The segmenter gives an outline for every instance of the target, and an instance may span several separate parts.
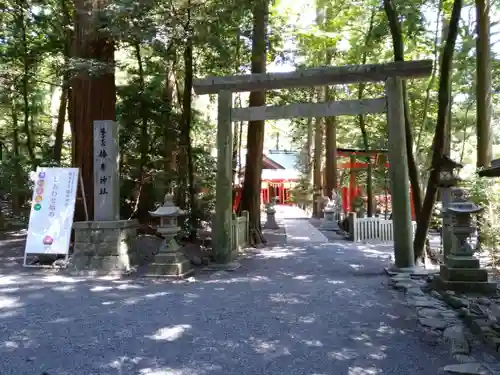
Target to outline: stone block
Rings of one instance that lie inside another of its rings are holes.
[[[276,229],[280,229],[280,228],[277,223],[275,217],[275,213],[269,213],[268,211],[266,221],[263,227],[265,229],[275,230]]]
[[[453,268],[479,268],[480,266],[480,262],[478,258],[471,256],[470,257],[458,256],[449,255],[446,259],[445,263],[448,267]]]
[[[320,229],[323,230],[333,231],[337,231],[340,229],[337,222],[334,220],[327,220],[327,218],[323,218],[321,222]]]
[[[138,226],[137,220],[120,220],[118,221],[96,222],[75,222],[73,226],[75,233],[75,239],[72,258],[69,270],[71,272],[86,272],[99,274],[118,271],[123,272],[129,271],[131,267],[137,264],[138,257],[136,245],[136,233]]]
[[[484,282],[488,281],[488,274],[485,269],[475,268],[452,268],[447,265],[441,265],[440,270],[440,274],[443,279],[449,281],[463,281],[480,282]]]
[[[461,325],[454,325],[454,326],[446,328],[444,332],[443,331],[443,336],[446,340],[450,342],[451,346],[451,354],[454,355],[460,354],[464,355],[468,355],[470,352],[470,346],[464,332],[464,330]]]
[[[467,293],[474,293],[489,294],[496,293],[496,283],[492,282],[482,282],[460,281],[455,281],[445,280],[441,277],[437,277],[435,281],[437,288],[456,291],[456,292]]]
[[[103,271],[112,271],[125,269],[127,271],[130,267],[129,260],[128,256],[95,256],[90,258],[89,268],[93,269],[97,269]]]
[[[438,373],[440,375],[488,375],[489,371],[480,364],[481,363],[473,362],[471,363],[467,363],[448,365],[440,369]]]
[[[135,252],[134,250],[131,255],[129,252],[130,261],[132,265],[143,265],[151,262],[154,260],[154,256],[158,253],[163,243],[163,239],[156,236],[146,235],[142,235],[137,237],[135,241],[134,246]]]
[[[484,335],[483,340],[484,340],[486,344],[496,351],[498,351],[500,347],[500,337],[494,334],[486,334],[488,335]]]
[[[191,275],[194,271],[192,268],[189,260],[185,259],[179,262],[165,263],[156,262],[156,258],[155,261],[147,266],[147,271],[145,276],[152,277],[166,277],[183,278]]]
[[[159,253],[155,255],[154,262],[155,263],[166,264],[183,262],[186,258],[182,253],[178,252],[159,252]]]

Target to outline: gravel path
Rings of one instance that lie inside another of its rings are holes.
[[[451,363],[446,345],[438,345],[438,336],[421,331],[408,308],[400,304],[386,285],[388,279],[380,272],[388,254],[366,247],[357,247],[348,243],[303,245],[297,244],[259,250],[249,258],[242,261],[242,267],[234,272],[197,277],[197,281],[177,283],[147,280],[93,280],[52,275],[20,275],[6,270],[0,277],[0,375],[41,375],[45,370],[48,375],[263,375],[267,374],[308,375],[436,374],[438,368]]]

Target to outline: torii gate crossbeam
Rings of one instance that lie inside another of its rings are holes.
[[[402,85],[402,79],[425,77],[431,74],[433,64],[432,60],[415,61],[365,65],[352,65],[307,69],[284,73],[255,74],[219,77],[210,77],[194,80],[193,87],[197,95],[218,93],[217,164],[216,195],[216,206],[213,245],[216,257],[219,262],[231,261],[232,227],[232,121],[305,117],[317,117],[387,112],[390,172],[392,188],[395,267],[401,269],[414,267],[408,171]],[[319,103],[297,103],[285,106],[269,106],[232,109],[232,93],[239,92],[322,86],[361,82],[385,82],[386,97],[377,99],[353,100]]]

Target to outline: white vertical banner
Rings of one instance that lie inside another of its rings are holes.
[[[25,262],[26,260],[26,254],[56,254],[67,255],[69,251],[70,239],[75,207],[78,182],[78,168],[37,168],[34,180],[33,196],[25,251]]]

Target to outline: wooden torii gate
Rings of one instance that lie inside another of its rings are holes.
[[[430,76],[432,70],[433,60],[397,62],[382,64],[352,65],[306,69],[290,72],[253,74],[195,79],[193,85],[196,94],[218,94],[217,163],[215,224],[213,230],[213,247],[218,261],[227,262],[231,259],[232,228],[232,122],[241,121],[289,119],[300,117],[306,118],[377,113],[387,113],[391,186],[392,190],[395,263],[395,268],[410,268],[414,266],[408,172],[402,86],[402,79]],[[329,101],[322,103],[298,103],[280,106],[268,106],[241,108],[232,108],[232,93],[356,83],[362,82],[385,82],[386,96],[381,98],[357,100]]]

